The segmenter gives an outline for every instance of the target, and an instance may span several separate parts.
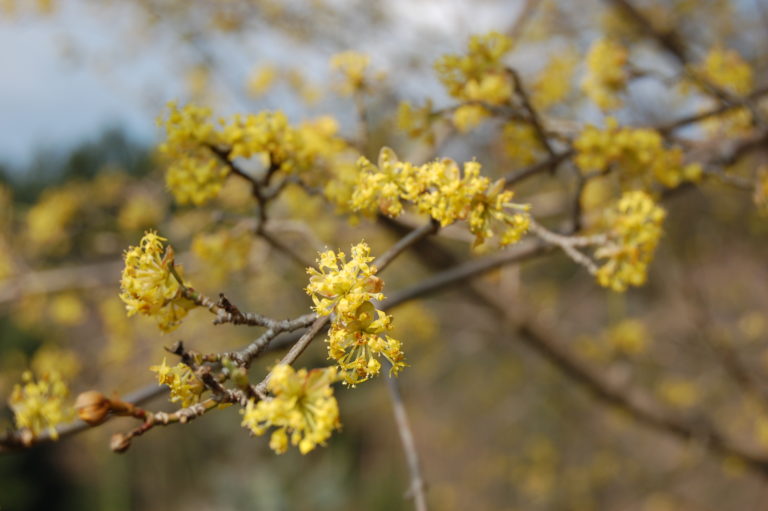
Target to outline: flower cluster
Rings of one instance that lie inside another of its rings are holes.
[[[512,48],[513,44],[510,38],[497,32],[491,32],[484,35],[475,35],[470,38],[467,55],[446,54],[435,62],[435,69],[439,78],[451,96],[465,102],[482,102],[494,105],[509,103],[513,92],[513,84],[502,61],[504,57]],[[467,104],[456,109],[454,113],[454,122],[460,130],[466,131],[481,121],[489,113],[481,105]]]
[[[237,233],[233,230],[227,229],[222,229],[215,232],[196,234],[191,247],[193,253],[199,258],[206,263],[206,269],[216,282],[221,282],[231,273],[245,268],[248,263],[252,242],[248,232]]]
[[[249,94],[253,97],[258,98],[266,94],[274,85],[278,77],[278,69],[273,65],[268,63],[252,71],[248,79],[246,88]]]
[[[370,58],[368,55],[354,51],[346,51],[334,55],[331,59],[330,63],[332,69],[340,72],[343,76],[343,81],[340,85],[341,92],[346,95],[350,95],[358,91],[364,90],[366,85],[365,75],[370,63]]]
[[[297,446],[302,454],[310,452],[318,445],[324,445],[334,430],[340,428],[338,405],[331,386],[337,379],[336,367],[310,370],[302,369],[295,371],[291,366],[282,364],[274,367],[267,384],[267,389],[272,396],[259,401],[250,400],[242,412],[243,416],[242,426],[248,428],[253,434],[262,435],[271,427],[275,427],[270,440],[270,447],[279,455],[287,450],[289,440],[292,445]]]
[[[754,81],[753,70],[736,51],[726,49],[718,46],[711,49],[706,56],[704,61],[699,67],[698,71],[709,81],[720,87],[725,89],[732,93],[742,95],[749,93],[753,89]]]
[[[537,161],[538,157],[542,154],[544,150],[541,141],[532,125],[528,123],[512,121],[505,124],[502,130],[501,137],[502,148],[513,164],[521,166],[529,165]]]
[[[267,111],[243,116],[235,115],[230,121],[220,120],[218,129],[210,121],[210,110],[189,105],[180,110],[172,102],[167,119],[163,121],[167,132],[167,141],[160,146],[160,152],[171,161],[166,176],[166,183],[178,202],[200,205],[218,195],[229,172],[227,165],[222,161],[224,157],[228,159],[260,157],[270,172],[300,173],[314,168],[322,158],[330,158],[347,149],[346,143],[336,136],[338,125],[333,119],[327,117],[295,126],[291,125],[284,113]]]
[[[176,328],[188,311],[195,304],[183,297],[183,287],[172,271],[172,267],[178,276],[182,276],[182,269],[179,265],[174,266],[174,253],[172,247],[164,248],[163,243],[166,239],[149,230],[142,238],[138,246],[130,247],[124,255],[125,266],[122,276],[120,297],[125,304],[129,317],[137,313],[155,317],[160,329],[168,333]]]
[[[668,149],[664,147],[662,135],[652,129],[642,128],[620,127],[615,119],[607,117],[605,130],[588,125],[574,142],[574,148],[578,151],[574,161],[583,172],[604,171],[614,164],[618,167],[620,180],[631,185],[639,184],[647,188],[655,181],[667,187],[675,187],[685,180],[695,181],[701,176],[702,170],[698,163],[683,164],[683,151],[678,147]]]
[[[352,247],[349,262],[343,252],[326,251],[320,254],[318,269],[308,268],[310,282],[306,289],[307,293],[312,296],[316,312],[321,315],[333,315],[332,326],[327,340],[329,356],[339,364],[345,383],[352,385],[363,382],[380,372],[381,364],[378,359],[383,355],[392,365],[391,374],[397,374],[405,365],[401,343],[387,334],[391,327],[391,317],[376,308],[371,301],[383,299],[381,279],[375,276],[376,268],[369,264],[373,260],[368,246],[364,241]]]
[[[398,129],[406,133],[413,138],[424,137],[426,142],[430,144],[434,143],[434,134],[432,128],[433,121],[436,117],[433,113],[433,107],[432,102],[429,98],[422,107],[416,108],[406,101],[399,104],[397,115],[397,125]]]
[[[220,145],[221,136],[210,119],[212,113],[210,109],[187,104],[180,110],[172,101],[168,106],[168,117],[157,120],[166,129],[166,141],[159,146],[159,154],[169,162],[166,174],[166,185],[180,204],[191,203],[199,206],[218,194],[229,172],[227,168],[209,148]]]
[[[454,161],[447,159],[430,162],[421,166],[399,161],[395,153],[390,148],[382,148],[377,166],[362,157],[358,163],[361,172],[357,186],[352,198],[352,209],[367,212],[379,211],[393,217],[403,212],[403,201],[413,202],[419,212],[430,216],[445,226],[461,220],[468,220],[470,232],[475,235],[475,248],[501,230],[501,245],[516,242],[527,230],[529,222],[526,206],[511,202],[514,192],[504,189],[503,179],[493,183],[487,178],[480,175],[480,164],[474,161],[465,163],[463,173]]]
[[[642,356],[648,350],[651,338],[645,323],[638,319],[626,318],[595,336],[584,336],[577,339],[576,348],[584,357],[595,363],[604,364],[608,363],[612,360],[620,358],[634,358]]]
[[[311,169],[318,158],[326,157],[345,148],[344,142],[334,136],[339,127],[331,118],[323,118],[311,123],[305,123],[297,127],[291,126],[284,113],[277,111],[244,116],[236,115],[231,123],[223,129],[223,137],[227,145],[231,147],[230,158],[250,158],[257,156],[264,158],[267,167],[274,171],[281,171],[287,173],[298,173]]]
[[[610,110],[620,107],[622,103],[618,95],[625,89],[628,78],[626,67],[628,60],[628,52],[623,46],[609,39],[600,39],[593,43],[588,53],[586,61],[588,71],[581,85],[585,94],[603,110]]]
[[[31,435],[30,441],[47,431],[52,439],[58,439],[58,434],[55,426],[74,418],[74,409],[70,406],[64,404],[69,394],[69,390],[58,372],[52,371],[44,373],[41,377],[35,379],[31,371],[25,371],[22,376],[23,384],[15,384],[9,400],[9,404],[14,413],[16,427],[27,435]]]
[[[748,63],[735,51],[716,46],[709,51],[704,61],[696,69],[705,80],[733,94],[740,95],[746,95],[751,91],[754,85],[754,72]],[[746,107],[739,107],[731,110],[706,121],[705,126],[710,131],[729,136],[748,134],[752,126],[752,115]]]
[[[161,365],[150,366],[149,370],[157,374],[158,385],[166,385],[170,388],[171,400],[173,402],[181,401],[181,407],[187,407],[199,402],[200,397],[205,390],[205,385],[186,364],[180,363],[172,367],[166,364],[165,357]]]
[[[546,110],[563,101],[568,95],[571,89],[572,78],[577,62],[578,62],[574,55],[570,53],[553,56],[545,67],[537,76],[531,87],[531,99],[534,106],[539,110]]]
[[[31,246],[36,250],[44,251],[48,253],[68,250],[71,244],[70,226],[75,222],[88,198],[88,190],[79,183],[71,183],[61,187],[47,190],[42,194],[38,202],[27,212],[25,234]]]
[[[640,191],[631,191],[622,195],[615,208],[607,214],[610,227],[608,242],[594,253],[598,259],[606,259],[605,263],[597,270],[596,278],[601,285],[619,292],[625,291],[629,285],[639,286],[645,283],[648,268],[662,233],[662,226],[666,213],[662,208],[655,204],[653,200],[647,193]]]

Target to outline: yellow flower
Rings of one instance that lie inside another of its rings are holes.
[[[512,49],[513,44],[510,38],[497,32],[491,32],[484,35],[475,35],[470,38],[467,54],[462,56],[450,54],[442,57],[436,61],[434,66],[440,80],[452,97],[466,101],[482,101],[496,105],[506,103],[511,97],[513,89],[510,79],[507,75],[502,60],[507,53]]]
[[[657,392],[660,398],[668,404],[679,409],[687,409],[692,407],[698,403],[700,399],[700,394],[698,389],[692,382],[677,378],[669,378],[659,383],[657,387]]]
[[[17,428],[30,434],[34,438],[47,431],[54,440],[59,437],[55,426],[74,418],[74,409],[69,405],[65,405],[65,401],[69,394],[69,390],[59,374],[53,371],[43,374],[36,380],[30,371],[25,371],[22,376],[23,384],[15,384],[9,400],[9,404],[14,413],[15,423]]]
[[[606,129],[599,129],[593,126],[587,126],[573,143],[576,150],[575,163],[585,173],[607,170],[611,165],[616,165],[622,182],[633,188],[638,183],[647,188],[656,181],[669,189],[685,181],[697,181],[703,171],[698,163],[684,164],[682,151],[679,147],[665,148],[662,137],[656,130],[644,128],[620,127],[614,118],[606,118]]]
[[[202,394],[206,389],[203,383],[186,364],[179,363],[175,366],[171,367],[166,364],[166,359],[164,358],[162,364],[149,367],[150,371],[157,373],[158,384],[169,386],[172,402],[180,401],[182,407],[187,407],[199,402]]]
[[[567,53],[563,55],[556,55],[551,58],[546,66],[537,76],[531,87],[532,102],[536,109],[541,110],[546,110],[565,100],[571,89],[572,76],[577,62],[575,55],[571,53]]]
[[[593,43],[589,50],[586,61],[588,71],[581,85],[582,89],[592,101],[596,103],[602,110],[610,110],[620,107],[622,103],[618,96],[626,87],[628,76],[626,68],[628,60],[628,51],[621,45],[608,39],[601,39]]]
[[[166,173],[166,185],[180,204],[192,203],[196,205],[201,205],[217,195],[221,188],[229,172],[228,168],[222,163],[210,149],[210,146],[218,146],[221,141],[220,136],[210,119],[211,113],[210,109],[188,105],[179,110],[174,102],[168,104],[169,111],[166,118],[157,120],[166,129],[166,141],[159,146],[159,153],[170,162]]]
[[[423,190],[423,183],[420,182],[419,169],[407,162],[400,162],[394,152],[389,148],[385,147],[379,152],[378,165],[374,165],[364,157],[360,157],[357,164],[360,172],[356,186],[351,198],[351,208],[355,211],[361,211],[368,214],[372,214],[379,211],[389,216],[396,217],[403,211],[402,199],[406,200],[413,199]]]
[[[194,304],[182,296],[183,288],[169,268],[175,263],[172,247],[164,248],[163,243],[166,239],[159,236],[153,231],[147,231],[141,240],[139,246],[129,248],[124,255],[125,265],[122,276],[120,297],[126,305],[128,315],[140,314],[155,317],[160,329],[167,332],[176,328],[189,309],[193,308]],[[177,274],[182,275],[182,266],[174,266]]]
[[[210,121],[211,110],[189,105],[180,110],[171,102],[167,119],[159,121],[165,126],[167,134],[166,141],[159,146],[159,151],[169,162],[166,178],[166,183],[178,202],[201,205],[218,195],[230,171],[229,166],[221,160],[225,154],[227,160],[259,158],[263,163],[265,172],[299,173],[332,167],[336,162],[336,158],[349,149],[345,141],[337,136],[338,124],[331,117],[324,117],[292,127],[283,111],[266,111],[253,115],[234,115],[230,121],[221,119],[217,128]]]
[[[160,222],[163,216],[164,209],[162,204],[157,197],[142,191],[140,191],[129,196],[127,200],[120,209],[118,216],[118,224],[123,231],[133,231],[143,229]]]
[[[338,405],[333,393],[332,385],[337,379],[336,369],[332,367],[312,370],[301,369],[296,372],[290,365],[277,365],[272,371],[267,387],[271,397],[257,402],[251,400],[241,412],[243,416],[242,426],[248,428],[253,434],[262,435],[271,427],[275,427],[270,440],[270,446],[276,453],[280,454],[286,451],[289,443],[298,447],[302,455],[310,452],[318,445],[324,445],[334,430],[340,428]]]
[[[423,106],[419,108],[414,108],[407,100],[399,104],[397,115],[397,126],[399,130],[403,131],[413,138],[424,137],[429,144],[434,143],[434,135],[431,128],[434,116],[432,115],[433,105],[431,99],[428,99]]]
[[[64,326],[73,326],[82,323],[85,318],[86,312],[84,304],[76,294],[72,293],[65,293],[57,296],[51,300],[50,307],[50,314],[51,318],[54,322]]]
[[[267,64],[254,70],[248,80],[247,87],[248,93],[252,96],[257,98],[262,96],[267,93],[274,84],[278,76],[278,70],[273,64]]]
[[[528,230],[530,225],[530,218],[528,214],[529,206],[512,203],[513,192],[509,190],[504,190],[504,180],[498,180],[483,193],[479,193],[475,195],[471,204],[468,222],[471,233],[476,236],[472,246],[476,248],[482,245],[497,232],[502,232],[498,243],[503,246],[518,242]],[[513,209],[513,214],[508,210]]]
[[[229,158],[251,158],[255,156],[264,156],[267,167],[287,173],[299,173],[315,169],[319,160],[333,156],[347,149],[346,144],[336,136],[338,125],[331,117],[324,117],[311,122],[306,122],[297,127],[291,126],[283,112],[279,111],[273,112],[265,111],[255,115],[235,116],[223,129],[221,135],[223,143],[231,149],[229,154]]]
[[[605,335],[607,341],[614,347],[616,351],[627,356],[635,356],[646,352],[649,342],[649,333],[645,325],[642,321],[635,319],[625,319],[611,327]]]
[[[648,266],[652,259],[662,233],[662,226],[666,213],[661,207],[657,206],[649,195],[641,191],[626,192],[618,202],[615,209],[609,213],[610,232],[608,242],[596,251],[595,256],[607,260],[598,270],[596,276],[601,285],[619,292],[625,291],[629,285],[639,286],[645,283]]]
[[[328,345],[329,358],[336,360],[342,370],[341,374],[346,384],[353,385],[366,381],[380,372],[381,364],[378,358],[383,356],[391,363],[390,375],[397,375],[405,366],[404,355],[401,349],[401,342],[386,334],[391,328],[391,316],[375,308],[371,302],[364,302],[355,312],[352,318],[346,321],[335,321],[332,325],[327,341]]]
[[[327,340],[329,357],[338,362],[345,383],[353,385],[360,383],[379,373],[381,365],[378,359],[382,355],[392,363],[391,374],[395,375],[405,366],[401,343],[387,334],[391,329],[391,317],[376,308],[372,302],[383,300],[382,281],[375,276],[376,268],[368,264],[373,260],[368,245],[362,242],[352,248],[352,258],[347,262],[344,253],[335,254],[331,251],[321,253],[318,261],[319,271],[313,268],[306,270],[311,275],[307,293],[312,295],[317,313],[323,315],[334,314],[329,336]]]
[[[70,226],[75,220],[88,196],[83,186],[77,183],[71,183],[58,188],[47,190],[43,193],[38,201],[27,213],[25,235],[34,249],[48,252],[55,251],[65,251],[69,249],[71,242],[69,231]]]
[[[62,348],[52,344],[45,344],[36,350],[30,362],[30,368],[34,374],[43,375],[51,373],[57,373],[64,380],[72,380],[80,371],[82,366],[78,354],[71,350]]]
[[[533,127],[528,123],[512,121],[505,124],[502,131],[501,140],[504,152],[510,158],[511,162],[521,166],[526,166],[535,162],[543,152],[543,146]]]
[[[752,90],[754,83],[754,73],[749,64],[736,51],[715,46],[708,53],[704,61],[698,68],[699,72],[710,82],[735,94],[744,95]]]
[[[483,101],[492,104],[502,104],[509,100],[512,95],[512,85],[505,74],[486,74],[478,79],[472,79],[467,82],[465,89],[466,100],[475,101]]]
[[[368,55],[354,51],[346,51],[332,56],[330,63],[332,69],[341,72],[344,79],[340,86],[341,92],[346,95],[350,95],[357,91],[363,90],[366,85],[365,74],[370,64],[370,58]]]
[[[336,254],[332,251],[323,252],[317,261],[319,270],[314,268],[308,268],[307,272],[310,276],[310,282],[306,289],[307,294],[311,295],[314,303],[316,312],[321,315],[328,315],[334,313],[341,317],[353,316],[360,305],[371,300],[382,300],[384,295],[380,292],[384,283],[375,274],[377,268],[368,264],[374,259],[370,254],[370,249],[364,241],[352,247],[350,260],[346,261],[346,255],[340,251]]]
[[[490,114],[487,109],[480,105],[472,104],[465,105],[462,105],[455,109],[452,116],[453,125],[462,133],[467,133],[480,124],[484,120],[490,116]]]
[[[385,147],[380,152],[378,167],[361,157],[358,163],[361,173],[351,204],[353,209],[371,213],[377,209],[389,216],[396,216],[403,212],[403,201],[413,202],[420,213],[426,214],[437,221],[444,227],[461,220],[468,220],[470,230],[476,237],[474,247],[478,246],[497,232],[499,227],[503,230],[500,244],[508,244],[518,240],[528,228],[527,206],[512,203],[513,192],[505,189],[503,179],[492,184],[489,179],[480,175],[481,165],[476,162],[466,162],[462,171],[454,161],[449,159],[437,160],[417,167],[407,162],[400,162],[392,150]]]
[[[252,241],[250,233],[244,232],[238,234],[230,230],[222,229],[217,232],[205,234],[201,233],[195,236],[191,247],[196,256],[206,263],[206,269],[218,283],[222,281],[231,273],[245,268],[248,262]]]

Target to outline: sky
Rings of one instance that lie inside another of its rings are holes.
[[[152,34],[151,46],[136,39],[134,18],[127,2],[124,9],[112,5],[99,9],[99,2],[73,1],[60,3],[56,13],[49,17],[24,12],[12,18],[0,14],[0,162],[22,168],[39,149],[64,150],[86,140],[95,139],[108,127],[121,127],[140,142],[152,143],[159,135],[155,120],[167,101],[184,95],[185,81],[173,59],[179,57],[179,40]],[[372,52],[376,64],[385,65],[392,52],[419,46],[420,54],[424,53],[424,40],[445,38],[456,43],[450,51],[457,51],[463,46],[469,33],[504,28],[514,16],[514,9],[508,9],[500,16],[496,9],[475,9],[475,3],[455,0],[393,0],[388,6],[400,33],[366,34],[366,38],[356,40],[356,49]],[[244,80],[252,63],[260,59],[281,60],[280,49],[275,50],[257,35],[244,47],[234,47],[222,41],[210,51],[232,55],[232,73],[220,78],[232,82]],[[244,103],[237,97],[238,108],[250,108],[258,105]],[[474,21],[470,28],[464,22],[470,14]]]

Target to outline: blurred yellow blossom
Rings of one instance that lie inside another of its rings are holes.
[[[477,126],[488,117],[489,113],[484,107],[474,104],[466,104],[458,107],[453,111],[452,118],[453,123],[458,131],[462,133],[467,133]]]
[[[535,108],[542,110],[546,110],[552,107],[566,99],[571,89],[572,79],[577,62],[576,54],[565,52],[567,53],[552,56],[545,67],[536,77],[531,87],[531,100]]]
[[[219,134],[210,119],[212,113],[210,109],[187,104],[181,110],[172,101],[168,106],[167,118],[157,121],[166,129],[166,141],[159,146],[159,153],[169,162],[166,174],[166,185],[179,203],[201,205],[217,195],[229,172],[228,168],[221,162],[211,150],[210,146],[218,146],[221,140]]]
[[[525,166],[534,163],[543,152],[543,148],[541,142],[534,129],[529,123],[512,121],[504,124],[501,135],[501,141],[504,152],[509,157],[511,162],[517,165]]]
[[[628,60],[628,52],[622,45],[609,39],[599,39],[592,44],[586,57],[587,73],[581,84],[582,89],[592,101],[596,103],[602,110],[610,110],[620,107],[622,103],[618,96],[626,87],[628,76],[626,68]]]
[[[123,231],[135,231],[145,229],[158,224],[162,218],[163,214],[163,207],[161,201],[156,197],[149,193],[142,191],[132,193],[121,207],[118,213],[118,224]]]
[[[640,190],[624,193],[614,208],[608,212],[609,233],[607,243],[594,252],[597,258],[606,260],[598,270],[596,276],[600,285],[620,292],[626,290],[629,285],[639,286],[645,283],[648,268],[662,233],[662,226],[666,213],[660,206],[656,205],[649,195]]]
[[[686,409],[691,407],[698,403],[700,396],[699,392],[695,385],[691,382],[680,378],[667,378],[657,385],[657,393],[660,398],[668,404],[674,407],[682,409]]]
[[[649,333],[644,323],[637,319],[624,319],[609,329],[606,333],[607,339],[617,352],[630,357],[644,353],[647,349],[649,342]]]
[[[574,161],[584,173],[606,171],[612,165],[616,166],[620,180],[630,186],[638,183],[647,188],[653,183],[657,182],[669,188],[675,187],[685,181],[697,181],[703,171],[698,163],[684,164],[682,150],[678,147],[668,149],[664,146],[662,137],[656,130],[644,128],[621,127],[615,119],[607,117],[605,130],[588,125],[573,143],[577,153]]]
[[[699,65],[698,70],[708,81],[735,94],[744,95],[752,91],[754,83],[754,73],[751,67],[741,56],[738,52],[715,45],[707,54],[703,62]]]
[[[500,104],[510,99],[512,91],[502,60],[513,47],[513,43],[510,38],[497,32],[490,32],[483,35],[474,35],[469,39],[467,55],[459,55],[451,54],[445,55],[436,61],[434,66],[440,80],[452,97],[463,100],[482,100],[494,104]],[[492,80],[482,85],[485,80]],[[484,96],[485,91],[490,95]]]
[[[14,413],[16,427],[24,433],[31,435],[30,441],[46,431],[54,440],[58,438],[56,426],[74,418],[74,408],[65,402],[69,394],[68,387],[57,372],[50,372],[35,378],[31,371],[24,371],[22,378],[22,384],[16,384],[9,399],[9,404]]]
[[[703,62],[693,67],[693,71],[705,81],[712,84],[729,93],[739,96],[745,95],[752,91],[754,84],[754,72],[751,66],[735,51],[718,45],[711,48]],[[721,113],[705,120],[703,124],[708,132],[716,136],[725,136],[730,137],[748,135],[753,125],[752,115],[749,109],[745,107],[739,107]],[[692,85],[697,86],[696,82],[687,81],[682,85],[685,91]]]
[[[248,93],[252,96],[257,98],[262,96],[270,90],[274,84],[278,76],[278,69],[272,64],[266,64],[253,71],[248,79],[247,87]]]
[[[753,341],[759,340],[765,334],[768,329],[768,322],[764,313],[756,310],[746,311],[738,318],[737,326],[739,330],[748,340]]]
[[[74,351],[60,347],[56,345],[47,343],[43,345],[35,351],[30,363],[30,367],[34,374],[43,375],[51,373],[57,373],[63,380],[72,380],[79,372],[82,365],[78,356]]]
[[[428,143],[434,143],[434,135],[432,129],[432,123],[435,116],[432,115],[433,105],[431,99],[427,99],[422,107],[416,108],[406,101],[400,103],[397,112],[397,125],[398,129],[404,132],[410,137],[415,138],[424,137]]]
[[[451,96],[465,102],[481,102],[493,105],[501,105],[509,102],[513,92],[513,84],[502,60],[512,48],[513,44],[510,38],[497,32],[491,32],[484,35],[474,35],[469,39],[467,55],[447,54],[436,60],[434,66],[439,78]],[[453,111],[453,121],[459,131],[467,132],[480,123],[489,113],[486,108],[476,104],[460,106]]]
[[[252,243],[250,232],[242,232],[238,233],[230,229],[222,229],[213,233],[201,233],[196,235],[192,243],[192,252],[206,263],[205,267],[206,271],[211,273],[218,282],[223,281],[230,273],[243,269],[247,265]]]
[[[333,392],[332,385],[337,379],[336,369],[332,367],[307,371],[306,369],[295,370],[289,365],[279,364],[272,369],[267,388],[271,396],[257,402],[250,400],[244,410],[240,410],[243,416],[242,425],[256,435],[262,435],[271,427],[277,428],[271,434],[270,447],[278,454],[285,453],[289,444],[297,446],[302,454],[306,454],[319,445],[324,445],[334,430],[340,428],[338,405]]]
[[[297,69],[290,69],[286,71],[286,79],[289,85],[307,105],[314,105],[323,98],[325,92],[321,88],[307,80],[303,73]]]
[[[199,64],[190,67],[186,73],[185,79],[187,91],[190,97],[198,99],[203,98],[209,92],[211,84],[211,70],[206,64]]]
[[[346,51],[332,56],[330,62],[331,68],[340,72],[343,76],[343,80],[340,86],[341,92],[346,95],[350,95],[358,91],[364,90],[367,85],[366,80],[366,71],[370,64],[370,58],[368,55],[354,51]]]
[[[71,225],[87,197],[84,189],[79,183],[72,183],[60,187],[49,189],[42,194],[37,202],[28,212],[26,216],[26,236],[32,246],[35,250],[61,252],[69,249],[71,242],[71,237],[68,232]]]
[[[120,364],[128,360],[133,353],[134,343],[134,331],[131,322],[126,318],[125,309],[125,305],[116,297],[111,297],[101,301],[99,305],[99,314],[103,327],[106,343],[103,348],[99,358],[105,363],[111,363]]]
[[[65,326],[73,326],[81,323],[85,320],[86,309],[80,298],[75,293],[64,293],[52,298],[49,304],[49,310],[51,319],[58,324]]]

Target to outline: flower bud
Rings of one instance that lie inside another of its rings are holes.
[[[75,405],[79,418],[91,426],[101,423],[107,416],[111,409],[111,403],[109,399],[101,393],[97,391],[92,390],[81,393],[76,400]]]
[[[115,433],[111,438],[110,442],[110,446],[111,450],[117,453],[121,453],[126,451],[130,447],[131,443],[131,436],[120,433]]]

